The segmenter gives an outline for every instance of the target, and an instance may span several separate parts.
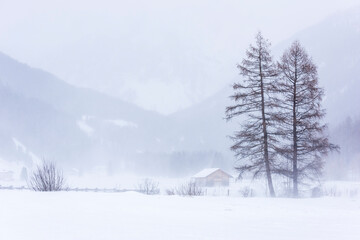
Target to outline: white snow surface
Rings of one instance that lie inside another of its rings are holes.
[[[160,195],[149,196],[134,192],[116,193],[86,192],[55,192],[50,193],[8,190],[0,190],[0,239],[13,240],[31,239],[42,240],[80,240],[157,239],[197,239],[215,240],[234,239],[248,239],[253,240],[266,239],[283,240],[342,239],[351,240],[359,239],[360,233],[360,199],[355,198],[334,198],[292,199],[280,198],[276,199],[264,198],[214,197],[184,197]]]
[[[17,138],[13,137],[12,136],[12,140],[15,145],[16,149],[21,152],[29,155],[34,165],[40,164],[41,163],[41,159],[34,153],[27,149],[27,147],[20,141]]]
[[[122,128],[127,127],[133,128],[137,128],[139,126],[136,123],[128,121],[121,119],[111,119],[109,120],[105,120],[108,122]]]
[[[19,150],[23,152],[24,153],[26,153],[27,150],[26,149],[25,145],[24,145],[18,140],[14,137],[12,139],[14,144],[15,144],[17,150]]]
[[[89,136],[90,136],[94,133],[94,129],[85,121],[87,120],[81,119],[83,120],[78,120],[77,123],[78,127],[85,133]]]

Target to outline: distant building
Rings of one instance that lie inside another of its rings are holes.
[[[207,168],[194,175],[192,178],[198,186],[205,187],[214,187],[225,186],[229,186],[229,182],[230,178],[234,178],[232,176],[219,168]]]

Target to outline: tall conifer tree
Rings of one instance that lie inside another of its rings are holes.
[[[279,79],[275,85],[280,97],[277,102],[280,109],[275,116],[278,122],[277,127],[278,136],[282,136],[282,144],[276,151],[289,160],[291,164],[290,168],[284,164],[276,170],[293,179],[292,180],[293,197],[298,197],[299,191],[298,186],[300,182],[317,178],[321,175],[324,163],[323,158],[329,151],[339,148],[330,143],[325,135],[326,125],[321,123],[321,121],[325,115],[325,110],[321,108],[321,103],[324,93],[323,89],[318,86],[318,79],[317,68],[302,46],[296,40],[289,49],[285,51],[278,66],[279,70]]]
[[[277,140],[271,135],[272,121],[272,116],[273,100],[269,95],[273,90],[273,86],[272,82],[276,74],[276,66],[273,62],[269,49],[270,45],[269,41],[264,38],[260,32],[256,37],[256,43],[247,50],[246,56],[238,66],[243,83],[236,83],[232,86],[235,92],[231,97],[235,104],[226,108],[226,115],[228,120],[237,117],[237,119],[243,119],[239,130],[231,137],[234,142],[231,148],[235,153],[237,160],[236,168],[239,172],[240,176],[244,173],[251,172],[254,178],[263,175],[267,176],[266,177],[271,197],[275,197],[275,193],[273,185],[272,174],[273,156],[274,142]]]

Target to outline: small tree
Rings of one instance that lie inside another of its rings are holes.
[[[250,49],[246,51],[246,56],[238,67],[243,78],[243,84],[236,83],[232,86],[235,92],[230,98],[235,101],[235,105],[226,108],[226,118],[229,120],[235,117],[244,116],[243,120],[239,130],[230,138],[235,142],[231,149],[237,154],[235,154],[238,159],[236,168],[239,172],[239,176],[246,172],[251,172],[254,178],[262,175],[266,176],[270,194],[273,198],[275,195],[272,178],[273,152],[276,138],[272,136],[270,129],[272,126],[272,109],[275,101],[269,96],[273,90],[273,82],[276,75],[276,65],[274,64],[269,50],[270,44],[268,40],[264,39],[260,32],[256,37],[256,42],[255,46],[250,45]]]
[[[300,43],[296,41],[292,45],[283,55],[278,66],[280,74],[279,79],[276,84],[276,91],[281,95],[278,101],[279,110],[276,115],[277,125],[277,134],[283,138],[282,145],[276,151],[290,161],[291,167],[286,164],[282,164],[277,171],[293,179],[293,196],[298,197],[298,186],[300,181],[317,178],[321,175],[324,163],[323,158],[328,152],[339,148],[331,144],[325,134],[326,125],[321,123],[326,111],[321,108],[321,103],[324,93],[323,89],[318,86],[317,68]]]
[[[183,196],[200,196],[204,195],[204,191],[203,188],[197,185],[196,182],[192,181],[189,181],[185,183],[180,185],[175,189],[175,193],[178,195]]]
[[[63,172],[59,169],[57,167],[55,163],[51,162],[43,161],[43,163],[42,164],[37,166],[35,171],[32,174],[28,183],[29,187],[35,191],[60,191],[64,189],[65,185],[65,181],[63,176]]]
[[[152,195],[159,194],[160,192],[159,186],[159,182],[153,180],[148,178],[145,178],[139,183],[137,187],[139,191],[140,192],[148,195]]]

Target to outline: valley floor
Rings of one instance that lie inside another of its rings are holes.
[[[158,195],[154,196],[149,196],[134,192],[116,193],[86,192],[67,192],[45,193],[33,192],[25,190],[0,190],[0,239],[13,240],[33,239],[40,240],[81,240],[156,239],[204,239],[208,240],[215,239],[249,239],[253,240],[264,239],[288,240],[333,239],[359,239],[360,233],[360,198],[330,197],[307,199],[219,197],[185,197]]]

